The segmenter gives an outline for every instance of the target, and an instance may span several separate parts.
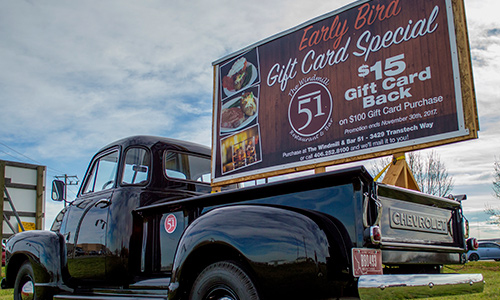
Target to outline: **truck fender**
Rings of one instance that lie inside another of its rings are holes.
[[[264,292],[289,290],[290,286],[301,287],[319,286],[325,283],[320,280],[332,279],[332,266],[343,260],[338,266],[346,264],[346,247],[352,247],[350,240],[344,241],[347,236],[344,228],[340,228],[316,212],[280,206],[258,205],[235,205],[216,208],[202,215],[187,227],[179,243],[174,261],[172,279],[169,289],[169,299],[176,299],[187,292],[196,276],[207,264],[225,260],[237,261],[242,264]],[[321,223],[329,223],[330,227],[335,227],[337,232],[332,233],[329,227]]]
[[[18,233],[11,237],[6,244],[6,255],[7,259],[6,278],[2,284],[7,287],[13,287],[16,279],[17,272],[24,262],[29,261],[32,267],[36,285],[37,295],[44,295],[48,290],[63,289],[63,273],[62,269],[65,264],[65,246],[63,236],[57,233],[51,231],[33,230]]]

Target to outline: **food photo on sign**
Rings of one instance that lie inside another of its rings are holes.
[[[228,62],[220,68],[221,75],[220,78],[220,102],[219,129],[221,156],[221,169],[224,174],[232,172],[246,167],[252,165],[261,161],[261,156],[259,126],[259,107],[260,81],[258,51],[254,49]]]
[[[226,174],[248,166],[252,165],[261,161],[261,155],[259,127],[256,125],[247,129],[222,139],[221,143],[222,163],[222,170],[223,174]]]
[[[259,65],[258,55],[256,50],[253,50],[237,58],[230,61],[220,68],[221,70],[221,84],[223,93],[222,100],[233,95],[246,88],[260,82]]]
[[[258,103],[259,85],[245,90],[242,92],[234,95],[223,102],[221,112],[220,123],[220,130],[222,135],[238,131],[256,122],[258,115]]]

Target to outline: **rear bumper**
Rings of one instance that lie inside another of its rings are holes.
[[[368,275],[360,276],[358,282],[358,290],[360,299],[399,299],[406,298],[409,294],[413,298],[418,298],[475,293],[479,293],[483,292],[484,286],[484,282],[482,274],[413,274],[411,275]]]

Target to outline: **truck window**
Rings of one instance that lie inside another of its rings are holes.
[[[66,213],[67,208],[63,208],[55,218],[50,230],[55,232],[59,232],[59,231],[61,227],[62,221],[64,217],[65,211]]]
[[[203,157],[190,154],[167,151],[164,156],[165,175],[170,178],[210,183],[210,158]]]
[[[122,180],[122,184],[129,185],[127,184],[143,185],[148,182],[148,176],[150,168],[150,154],[148,150],[141,148],[131,148],[126,151],[124,163],[123,173]]]
[[[84,193],[96,192],[112,188],[115,182],[117,171],[119,153],[117,149],[111,152],[100,157],[94,161],[91,171],[90,171],[83,190],[83,194]]]

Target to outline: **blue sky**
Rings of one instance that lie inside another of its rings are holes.
[[[348,0],[310,1],[285,0],[269,1],[257,0],[248,2],[224,0],[204,1],[169,1],[165,0],[135,1],[46,1],[0,0],[0,112],[0,159],[47,165],[47,187],[55,175],[76,175],[82,179],[91,156],[100,148],[113,140],[136,134],[160,135],[210,145],[213,78],[212,62],[239,49],[352,2]],[[469,199],[464,204],[465,213],[472,225],[472,233],[480,238],[500,237],[500,228],[487,225],[487,216],[482,213],[486,205],[500,208],[500,200],[494,198],[492,190],[493,162],[500,157],[500,95],[497,88],[500,83],[500,22],[496,14],[500,9],[498,0],[465,0],[481,129],[479,139],[435,148],[455,180],[454,194],[467,194]],[[63,205],[47,200],[46,213],[48,226]],[[74,196],[77,188],[72,186],[69,196]]]

